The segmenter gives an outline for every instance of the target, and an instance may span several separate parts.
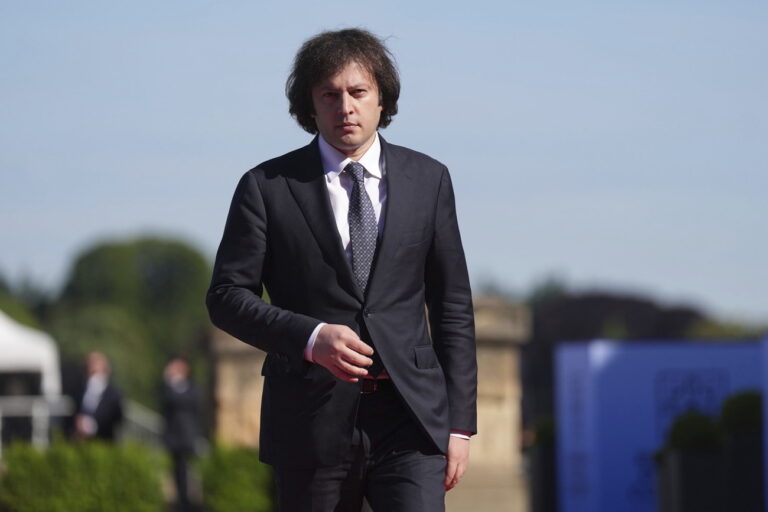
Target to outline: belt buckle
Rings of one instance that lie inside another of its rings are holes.
[[[362,385],[360,393],[364,395],[375,393],[379,388],[378,383],[376,379],[362,379]]]

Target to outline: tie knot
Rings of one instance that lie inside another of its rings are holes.
[[[365,167],[358,162],[352,161],[346,165],[344,169],[353,179],[357,183],[363,183],[364,179]]]

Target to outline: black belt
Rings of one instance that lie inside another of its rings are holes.
[[[387,378],[382,379],[362,379],[362,384],[360,392],[361,394],[366,395],[372,394],[377,392],[389,389],[393,389],[393,385],[391,379]]]

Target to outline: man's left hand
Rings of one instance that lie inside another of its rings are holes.
[[[468,466],[470,447],[470,441],[459,437],[451,436],[449,440],[449,445],[447,455],[446,474],[444,483],[446,491],[450,490],[458,484]]]

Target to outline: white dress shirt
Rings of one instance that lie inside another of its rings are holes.
[[[101,398],[108,384],[108,380],[105,375],[95,374],[89,377],[86,384],[86,388],[81,403],[81,408],[84,413],[91,415],[95,412],[101,400]]]
[[[86,388],[81,403],[81,412],[80,421],[81,427],[87,435],[94,435],[98,429],[98,424],[94,417],[95,412],[101,400],[103,394],[108,384],[108,380],[106,376],[101,374],[94,374],[89,377],[86,384]]]

